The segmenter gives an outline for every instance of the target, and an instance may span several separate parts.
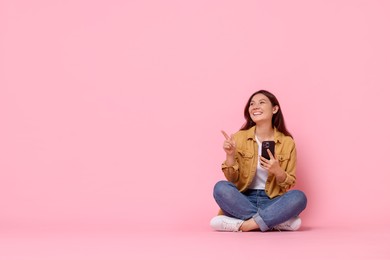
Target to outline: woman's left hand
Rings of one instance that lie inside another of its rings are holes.
[[[262,168],[266,169],[269,173],[269,174],[273,174],[277,176],[284,173],[279,164],[279,161],[274,157],[269,149],[267,149],[270,159],[269,160],[261,156],[260,157],[260,164]]]

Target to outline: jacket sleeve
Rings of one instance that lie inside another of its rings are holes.
[[[238,181],[239,177],[239,165],[236,157],[234,165],[230,166],[228,166],[226,165],[226,161],[223,162],[221,167],[224,174],[227,180],[234,183]]]
[[[296,180],[296,165],[297,155],[296,150],[295,143],[293,143],[289,158],[286,166],[284,170],[285,170],[286,174],[287,175],[285,180],[283,182],[279,183],[278,183],[280,187],[287,191],[288,190],[292,188],[295,184]]]

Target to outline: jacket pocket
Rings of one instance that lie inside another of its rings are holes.
[[[277,158],[282,169],[286,170],[288,163],[290,159],[290,154],[280,154],[282,155],[277,155]]]
[[[282,162],[290,159],[290,154],[280,154],[282,155],[277,155],[277,157],[278,161]]]
[[[237,150],[238,155],[238,159],[240,170],[240,174],[241,174],[246,178],[248,177],[251,169],[252,164],[254,160],[254,153],[246,150]]]
[[[249,159],[253,158],[254,154],[252,152],[241,150],[237,150],[238,153],[242,158]]]

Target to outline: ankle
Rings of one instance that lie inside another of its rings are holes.
[[[250,219],[245,221],[244,221],[240,227],[239,230],[243,232],[246,232],[251,231],[257,229],[259,229],[259,227],[255,221],[253,220],[255,219]]]
[[[240,227],[239,230],[243,232],[247,232],[251,229],[248,228],[248,223],[247,222],[249,221],[244,221]]]

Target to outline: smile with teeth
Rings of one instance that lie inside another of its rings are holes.
[[[254,112],[253,115],[255,116],[263,114],[260,112]]]

